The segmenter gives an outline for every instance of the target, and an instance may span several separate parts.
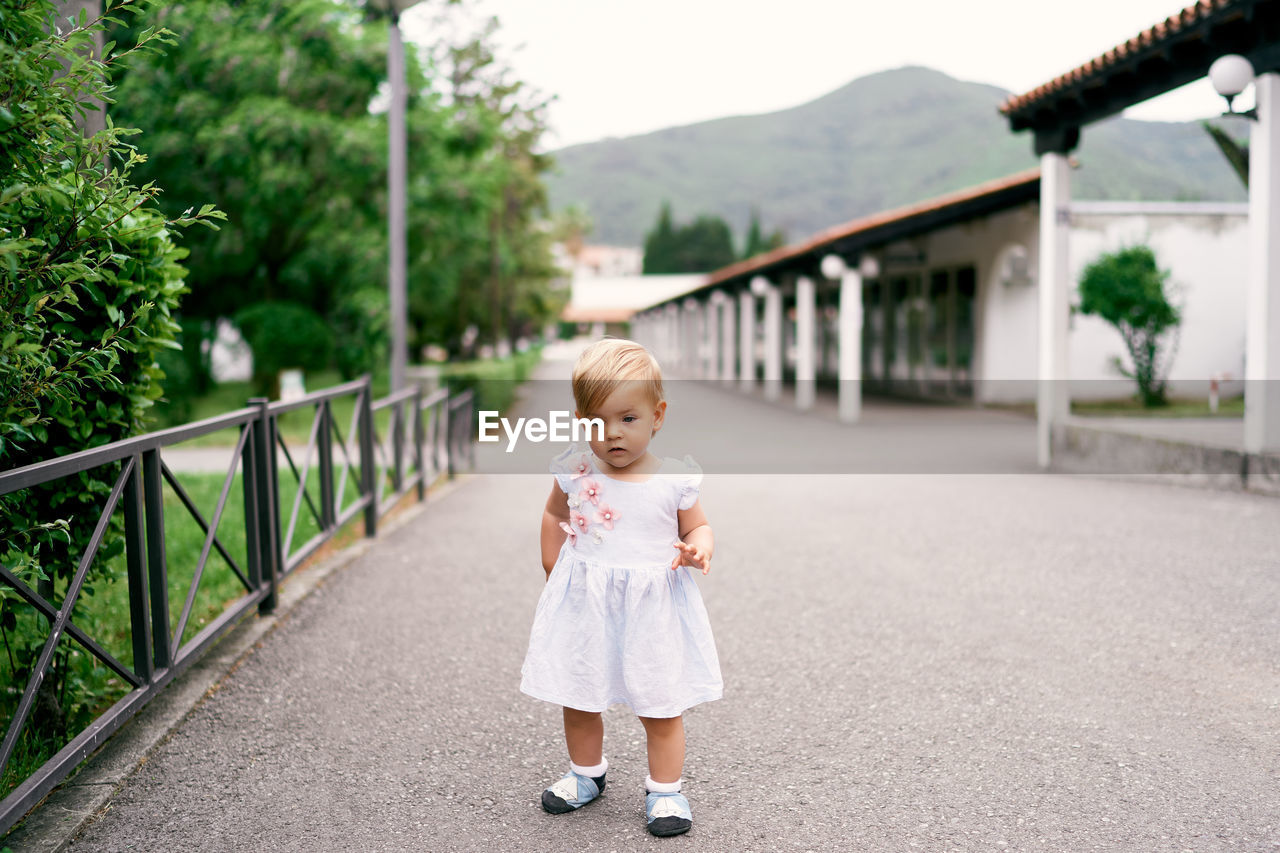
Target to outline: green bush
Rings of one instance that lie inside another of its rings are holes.
[[[1136,381],[1142,401],[1147,407],[1164,405],[1167,372],[1176,351],[1176,333],[1181,319],[1179,310],[1169,302],[1164,287],[1170,273],[1159,269],[1154,253],[1147,245],[1136,245],[1099,256],[1084,269],[1080,283],[1080,313],[1100,316],[1121,333],[1133,367],[1126,367],[1118,357],[1113,364],[1121,374]]]
[[[389,299],[385,289],[365,288],[345,296],[338,301],[333,317],[337,340],[334,352],[336,367],[344,380],[351,380],[364,373],[373,373],[387,361],[389,350]]]
[[[255,390],[260,395],[277,396],[276,382],[280,371],[289,368],[300,368],[306,371],[320,370],[328,366],[333,346],[333,335],[321,317],[309,308],[295,303],[267,301],[255,304],[239,312],[234,319],[253,354],[253,375]]]
[[[527,379],[540,360],[542,349],[535,347],[525,352],[517,353],[505,359],[489,359],[450,363],[442,366],[441,376],[453,394],[468,390],[475,391],[475,406],[476,410],[507,411],[514,399],[516,386]]]
[[[89,48],[102,20],[59,21],[49,0],[15,0],[0,13],[0,468],[11,468],[119,440],[140,429],[146,412],[162,392],[158,353],[176,345],[172,315],[184,288],[179,261],[186,253],[173,243],[173,229],[220,215],[209,208],[168,221],[153,208],[157,188],[133,186],[129,174],[141,157],[124,141],[131,131],[110,126],[87,139],[78,125],[88,101],[109,101],[108,71],[124,54],[94,59]],[[115,463],[0,498],[0,562],[54,603],[62,601],[120,467]],[[82,689],[81,676],[92,660],[64,641],[42,683],[20,752],[36,755],[87,723],[101,697]],[[9,689],[0,694],[0,718],[12,713],[48,631],[48,623],[6,585],[0,588],[0,659]],[[123,549],[117,514],[99,551],[81,597],[83,603]],[[136,50],[149,51],[168,37],[162,30],[145,34]],[[139,0],[107,0],[107,15],[131,9]]]

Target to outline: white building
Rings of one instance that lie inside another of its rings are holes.
[[[767,392],[794,383],[797,405],[811,406],[814,385],[839,383],[842,398],[866,392],[991,402],[1027,402],[1036,400],[1038,372],[1039,171],[1033,170],[906,207],[865,217],[822,232],[811,239],[718,270],[686,298],[668,300],[635,318],[636,333],[695,376],[745,381],[771,380]],[[1210,378],[1243,377],[1245,313],[1247,205],[1077,202],[1068,209],[1072,282],[1100,253],[1143,242],[1153,249],[1183,314],[1178,347],[1170,371],[1172,392],[1206,394]],[[1099,317],[1073,315],[1068,336],[1071,396],[1077,399],[1132,395],[1135,386],[1111,367],[1115,356],[1128,360],[1120,334]],[[841,357],[842,325],[857,348]],[[841,409],[856,420],[856,405],[844,401]],[[825,266],[822,260],[834,255],[840,270]],[[844,302],[857,293],[858,304]]]

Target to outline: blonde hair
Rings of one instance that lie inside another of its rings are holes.
[[[572,373],[572,391],[578,411],[583,417],[598,411],[609,397],[625,383],[638,382],[647,392],[655,405],[664,399],[661,368],[655,358],[641,345],[629,340],[607,338],[589,345],[579,357]]]

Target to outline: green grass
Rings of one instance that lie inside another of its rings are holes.
[[[190,420],[197,421],[215,417],[245,407],[255,395],[252,384],[247,381],[222,382],[205,395],[194,398]],[[307,443],[315,413],[315,406],[285,413],[279,418],[278,425],[282,437],[291,445]],[[347,432],[356,403],[356,394],[349,394],[332,401],[331,406],[335,420],[344,436]],[[307,392],[321,391],[343,383],[337,372],[327,371],[307,376]],[[218,432],[184,442],[182,447],[199,447],[224,446],[235,441],[227,433]],[[177,425],[172,421],[168,407],[161,403],[156,406],[147,429],[156,430]],[[384,374],[373,376],[373,394],[375,401],[389,394],[389,378]],[[375,424],[380,431],[385,429],[391,418],[391,411],[385,410],[376,415]]]
[[[441,379],[456,391],[472,388],[476,391],[478,408],[505,410],[513,400],[515,386],[526,379],[541,357],[541,349],[536,348],[504,358],[441,364]],[[205,395],[194,400],[190,419],[196,422],[245,407],[254,394],[251,382],[223,382]],[[284,413],[277,421],[281,436],[290,446],[305,446],[309,438],[315,414],[315,406]],[[331,408],[341,434],[351,442],[349,431],[356,402],[356,394],[349,394],[332,401]],[[182,447],[210,447],[234,445],[236,437],[233,431],[225,430],[183,442]],[[309,392],[327,389],[343,383],[337,372],[327,371],[307,375],[306,386]],[[168,408],[162,403],[156,406],[148,428],[153,431],[173,425]],[[386,397],[391,391],[387,373],[376,373],[373,378],[373,396],[375,401]],[[392,410],[384,409],[375,414],[375,430],[385,439],[392,420]]]
[[[536,347],[523,353],[516,353],[505,359],[493,359],[458,362],[442,365],[441,378],[455,391],[470,389],[476,393],[476,410],[506,411],[513,401],[516,388],[527,379],[541,358],[541,349]]]
[[[1150,408],[1146,407],[1136,398],[1084,401],[1074,399],[1071,403],[1071,413],[1076,416],[1155,418],[1206,417],[1238,418],[1244,415],[1244,400],[1242,396],[1220,399],[1218,411],[1214,413],[1210,412],[1206,398],[1171,398],[1166,406]],[[1036,413],[1036,406],[1034,402],[1018,403],[994,403],[984,404],[985,408],[1018,413],[1034,417]]]
[[[1236,418],[1244,415],[1244,398],[1240,396],[1220,400],[1217,413],[1211,412],[1206,398],[1170,398],[1166,406],[1146,408],[1138,399],[1090,401],[1073,401],[1071,407],[1072,414],[1084,416],[1121,416],[1171,418],[1188,417],[1213,417]]]

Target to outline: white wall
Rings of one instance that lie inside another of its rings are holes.
[[[941,229],[909,242],[924,253],[924,262],[917,268],[892,267],[887,276],[914,270],[926,276],[931,269],[975,265],[976,280],[974,376],[978,381],[973,391],[978,402],[1015,401],[1034,398],[1034,383],[1036,367],[1037,297],[1034,282],[1006,283],[1001,274],[1002,259],[1011,246],[1020,244],[1028,254],[1029,269],[1035,271],[1038,234],[1038,203],[1029,203],[989,216]]]
[[[1243,376],[1247,210],[1244,205],[1185,203],[1077,202],[1073,204],[1070,246],[1071,281],[1077,282],[1085,266],[1101,253],[1143,241],[1152,247],[1161,269],[1170,269],[1169,286],[1183,313],[1179,344],[1170,374],[1172,393],[1203,394],[1210,376],[1227,374],[1237,380]],[[1030,401],[1035,399],[1038,326],[1037,322],[1038,204],[1032,201],[1017,208],[971,222],[942,229],[916,241],[927,255],[922,270],[971,263],[976,265],[978,288],[976,312],[975,397],[980,402]],[[1071,320],[1068,364],[1074,392],[1081,396],[1128,396],[1134,388],[1111,368],[1111,357],[1125,354],[1122,338],[1111,326],[1099,318],[1076,315]],[[1004,256],[1010,246],[1019,244],[1025,247],[1030,278],[1022,283],[1004,281]],[[1072,305],[1079,304],[1078,294],[1072,292]],[[1105,380],[1091,387],[1083,383]]]
[[[1102,253],[1144,242],[1153,249],[1160,269],[1171,271],[1166,286],[1172,301],[1183,309],[1177,350],[1169,372],[1171,392],[1202,393],[1210,376],[1226,374],[1237,380],[1243,378],[1247,231],[1247,206],[1242,204],[1076,202],[1072,207],[1070,257],[1073,282],[1078,282],[1086,265]],[[1072,319],[1069,370],[1073,380],[1110,380],[1102,390],[1130,394],[1111,366],[1113,355],[1129,361],[1119,332],[1098,317],[1075,315]]]

